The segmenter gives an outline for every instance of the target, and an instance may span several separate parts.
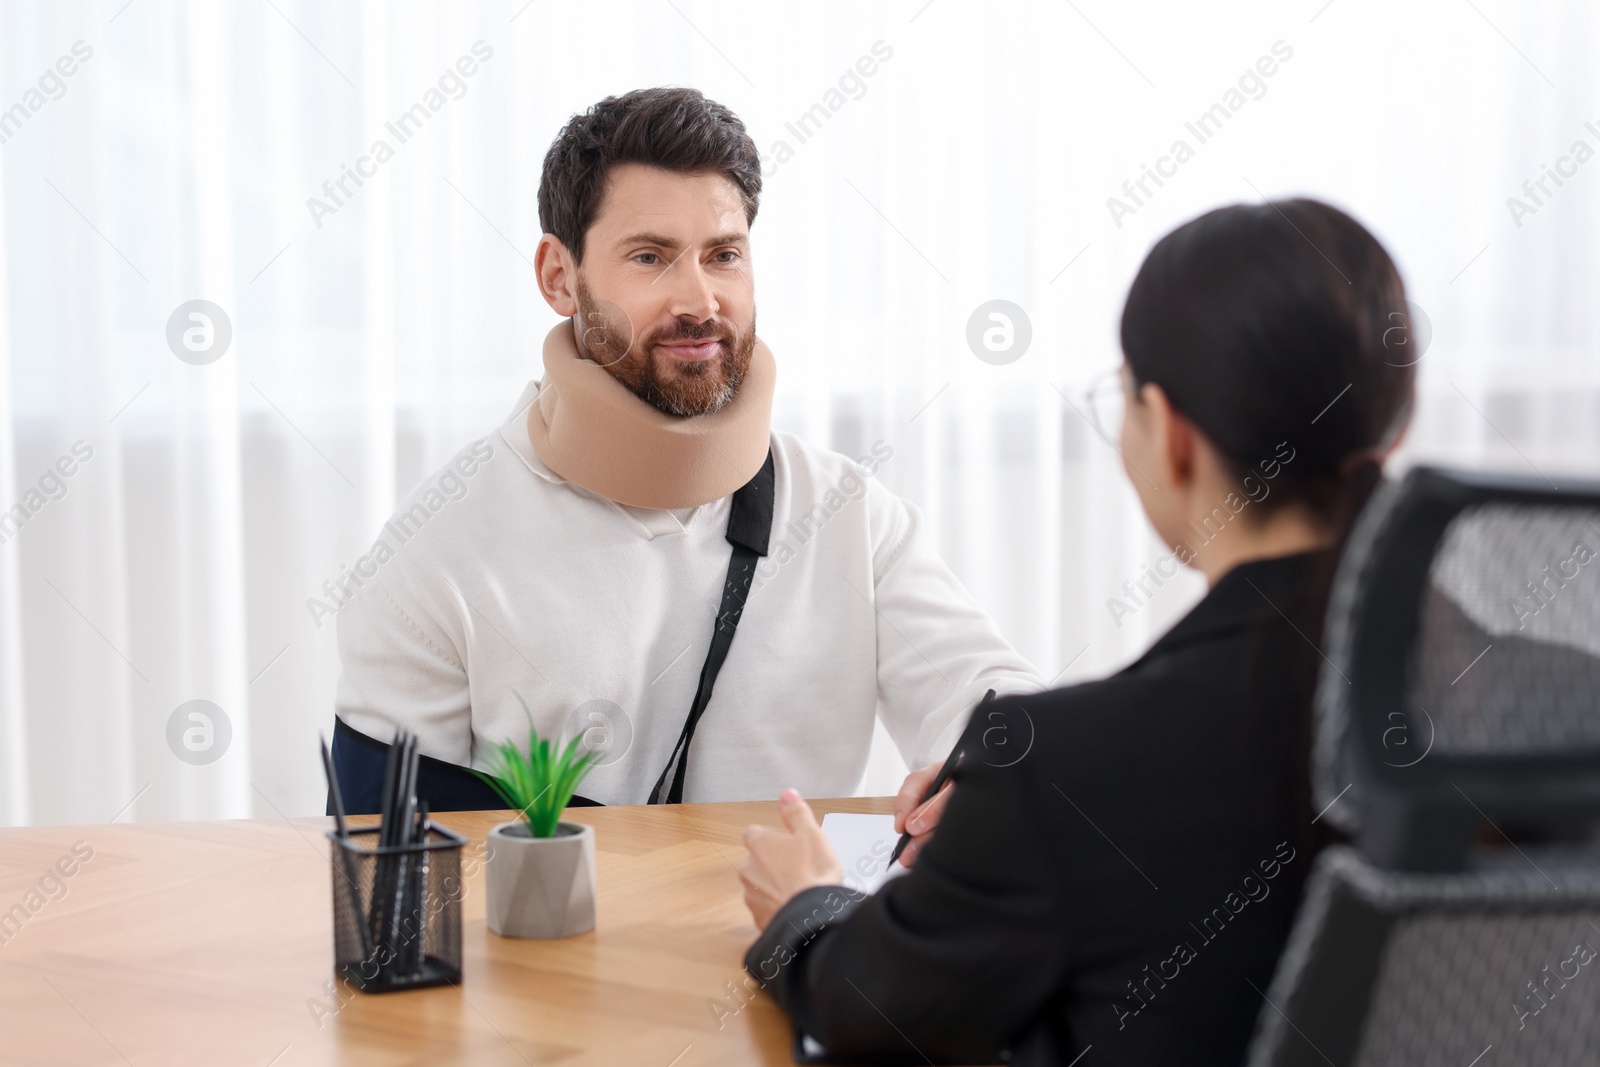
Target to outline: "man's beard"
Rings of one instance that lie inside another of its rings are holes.
[[[578,326],[588,358],[606,368],[611,375],[646,402],[666,414],[681,417],[708,415],[719,411],[734,398],[748,370],[755,342],[754,313],[748,330],[741,333],[731,324],[717,319],[702,324],[679,321],[635,339],[631,324],[615,305],[595,301],[581,278],[577,284]],[[720,342],[721,354],[706,361],[680,361],[664,355],[658,362],[653,351],[656,344],[713,338]]]

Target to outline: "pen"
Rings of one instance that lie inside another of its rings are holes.
[[[398,730],[387,752],[381,799],[381,814],[377,853],[373,867],[374,871],[369,916],[374,928],[372,942],[375,947],[388,945],[389,912],[392,907],[392,888],[396,878],[395,857],[385,851],[397,843],[397,822],[398,790],[401,785],[403,752],[406,746],[406,733]]]
[[[329,750],[325,738],[319,735],[322,759],[329,786],[330,800],[338,834],[342,838],[349,838],[346,817],[339,781],[333,767]]]
[[[951,753],[918,804],[918,809],[934,797],[952,775],[964,753],[964,749],[957,747]],[[913,838],[909,830],[909,815],[908,828],[901,836],[889,858],[886,868],[892,866],[900,857]],[[989,689],[979,705],[981,707],[995,698],[995,690]]]
[[[336,848],[339,853],[344,876],[349,887],[349,900],[355,913],[354,920],[363,944],[364,959],[372,956],[372,939],[358,886],[355,860],[350,850],[348,828],[339,779],[330,755],[326,740],[319,735],[323,763],[329,786],[330,798],[340,843]]]
[[[385,915],[386,943],[395,954],[391,961],[394,972],[403,973],[406,963],[403,936],[404,910],[409,898],[413,863],[411,856],[401,853],[382,857],[389,862],[389,878],[385,884]],[[410,845],[413,815],[416,803],[415,784],[418,765],[417,754],[418,736],[406,730],[401,737],[399,765],[396,778],[396,790],[392,812],[394,822],[389,844],[396,848],[404,848]]]

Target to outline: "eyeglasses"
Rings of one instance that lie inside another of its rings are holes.
[[[1123,380],[1121,366],[1105,371],[1094,378],[1085,394],[1086,411],[1094,429],[1114,445],[1118,442],[1126,403],[1126,391]]]

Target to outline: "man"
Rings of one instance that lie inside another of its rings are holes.
[[[385,745],[401,727],[417,732],[424,755],[423,785],[434,808],[503,806],[464,771],[498,742],[580,736],[600,757],[580,793],[602,804],[769,799],[791,784],[817,796],[854,794],[861,783],[876,716],[913,768],[941,759],[985,690],[1034,691],[1041,684],[935,554],[917,511],[870,478],[891,449],[880,444],[862,466],[769,429],[776,361],[756,336],[750,231],[761,187],[758,153],[737,116],[691,89],[649,89],[607,99],[566,124],[547,154],[538,199],[543,234],[534,259],[541,295],[564,320],[544,341],[545,378],[527,387],[507,422],[404,500],[384,532],[401,544],[357,576],[360,587],[337,617],[342,664],[334,757],[352,810],[376,806]]]

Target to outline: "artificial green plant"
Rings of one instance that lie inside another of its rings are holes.
[[[536,727],[530,726],[529,744],[526,753],[509,740],[494,747],[487,772],[473,770],[512,808],[519,811],[533,838],[555,837],[561,816],[580,784],[595,764],[601,754],[584,747],[582,733],[571,739],[564,747],[539,738]]]

